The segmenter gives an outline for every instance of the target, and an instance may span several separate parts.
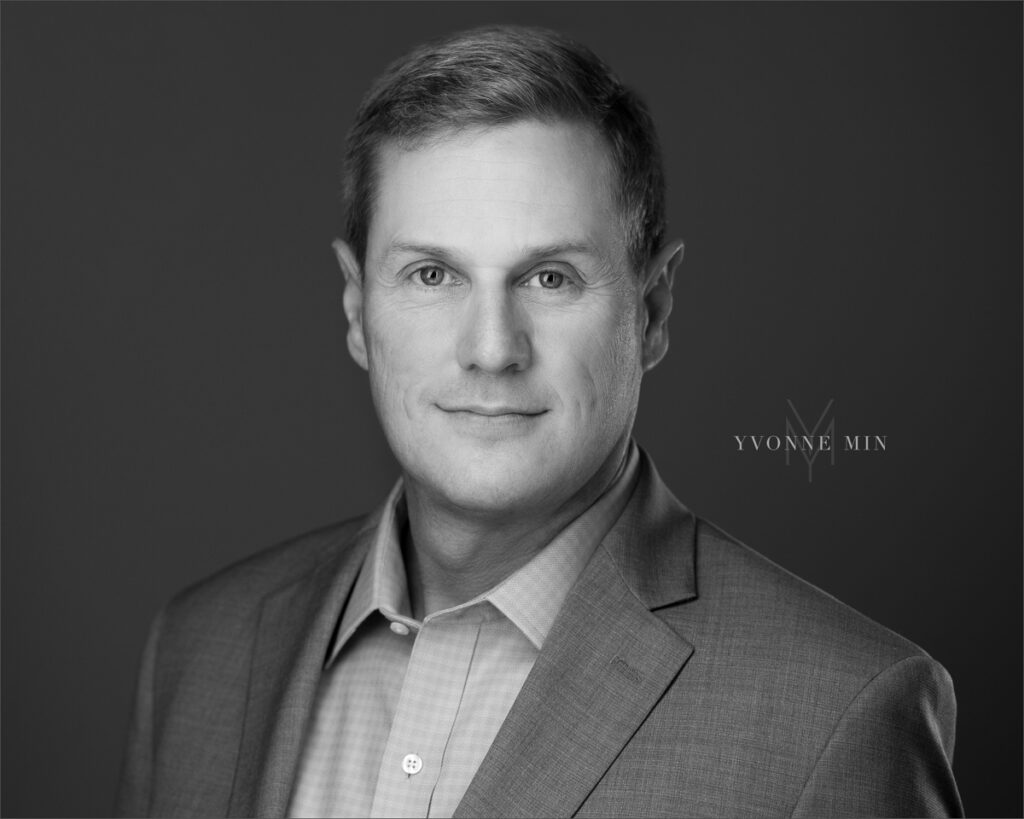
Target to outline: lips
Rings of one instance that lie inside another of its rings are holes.
[[[489,405],[469,404],[449,406],[439,405],[437,406],[443,411],[450,413],[465,413],[488,417],[516,416],[535,417],[548,411],[529,407],[521,407],[509,405]]]

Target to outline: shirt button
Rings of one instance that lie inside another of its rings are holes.
[[[402,761],[402,768],[405,773],[409,775],[415,775],[422,769],[423,763],[421,758],[415,754],[407,754]]]
[[[404,624],[400,622],[390,622],[390,628],[393,633],[401,636],[405,636],[409,634],[409,628]]]

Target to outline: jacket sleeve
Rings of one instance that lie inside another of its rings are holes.
[[[134,708],[123,758],[114,811],[114,817],[148,817],[153,767],[153,706],[154,672],[156,653],[163,617],[162,611],[151,626],[139,669]]]
[[[928,656],[913,656],[894,663],[868,682],[845,710],[818,759],[792,812],[793,817],[857,816],[862,817],[963,816],[963,809],[951,769],[955,734],[956,706],[952,682],[944,668]]]

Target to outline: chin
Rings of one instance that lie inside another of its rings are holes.
[[[548,465],[543,464],[524,447],[488,448],[484,451],[460,452],[460,447],[450,447],[424,470],[407,470],[421,486],[444,503],[464,511],[491,514],[531,509],[551,505],[557,505],[563,494],[572,493],[574,488],[558,478],[548,459]]]
[[[495,482],[491,485],[469,484],[451,485],[444,487],[443,501],[449,506],[465,514],[494,518],[526,512],[536,505],[537,499],[517,487]]]

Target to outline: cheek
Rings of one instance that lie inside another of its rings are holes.
[[[399,320],[385,311],[376,311],[368,314],[364,321],[371,389],[378,412],[385,421],[394,419],[397,413],[408,415],[407,403],[416,392],[417,375],[425,370],[424,363],[418,359],[423,347],[417,340],[417,336],[408,320]]]
[[[633,311],[623,310],[575,338],[575,344],[569,345],[561,342],[563,349],[572,349],[575,353],[566,359],[566,371],[561,382],[567,393],[566,398],[579,418],[588,421],[588,428],[601,427],[605,424],[617,425],[625,411],[631,411],[637,396],[641,366],[639,335]]]
[[[364,334],[366,339],[369,370],[374,402],[384,423],[414,423],[422,427],[424,410],[436,397],[436,389],[449,361],[453,360],[451,332],[452,322],[450,312],[436,309],[426,310],[422,306],[406,303],[388,293],[386,298],[378,297],[369,301],[364,316]]]

